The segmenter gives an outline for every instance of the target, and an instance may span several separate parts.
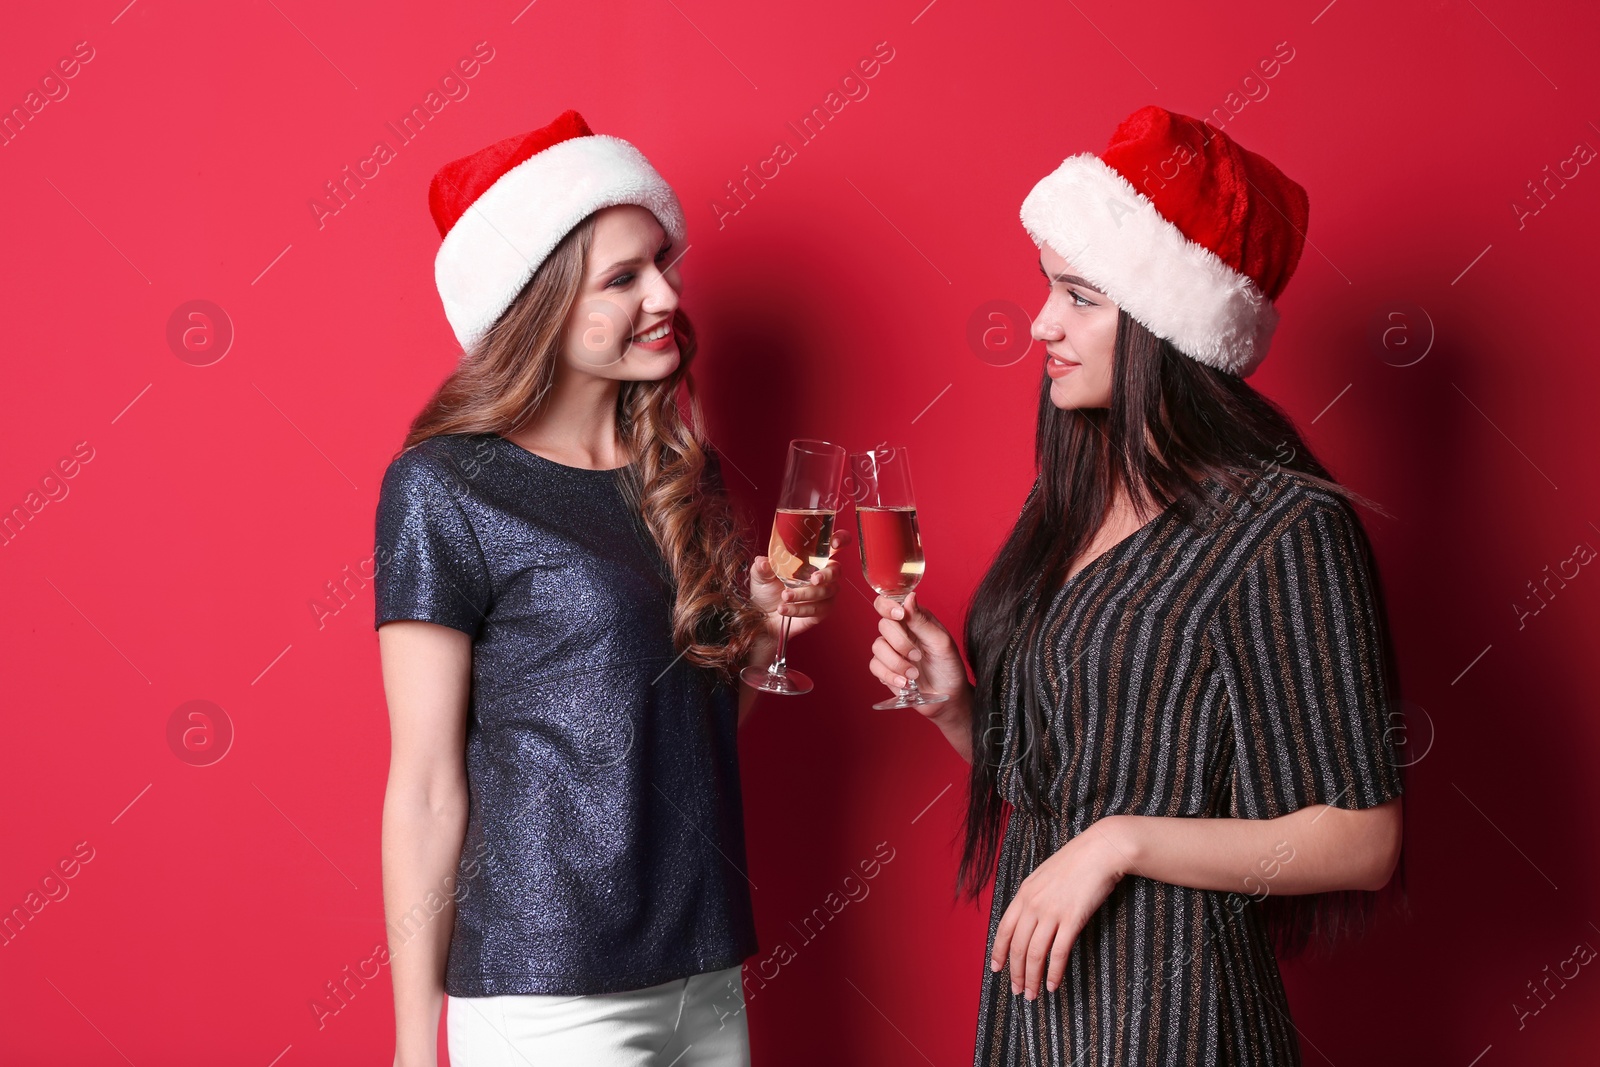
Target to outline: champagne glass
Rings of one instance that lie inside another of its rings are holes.
[[[775,574],[788,587],[801,587],[830,561],[836,515],[843,502],[841,486],[847,454],[843,447],[820,440],[791,440],[767,555]],[[770,667],[748,666],[741,671],[741,680],[759,691],[784,695],[800,695],[811,691],[815,685],[806,675],[788,668],[786,658],[787,642],[792,616],[785,615],[776,659]]]
[[[869,452],[850,454],[850,494],[855,501],[860,555],[865,580],[877,592],[901,604],[923,577],[925,566],[912,487],[907,449],[882,446]],[[947,694],[920,691],[915,678],[910,678],[897,697],[874,704],[873,709],[892,709],[939,703],[949,699]]]

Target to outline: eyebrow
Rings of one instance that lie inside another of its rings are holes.
[[[1063,274],[1052,277],[1040,263],[1040,271],[1047,279],[1067,284],[1074,284],[1098,293],[1103,292],[1087,280],[1075,275]]]
[[[636,256],[618,261],[595,273],[595,277],[601,277],[612,274],[620,268],[636,266],[644,261],[643,257]]]

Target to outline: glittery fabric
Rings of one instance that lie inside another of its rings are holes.
[[[1002,671],[1003,706],[1008,712],[997,788],[1012,807],[999,854],[987,949],[1023,881],[1059,849],[1107,815],[1270,819],[1319,802],[1353,810],[1383,804],[1403,791],[1382,684],[1384,661],[1374,614],[1380,607],[1365,533],[1352,506],[1289,470],[1255,480],[1250,496],[1234,496],[1212,479],[1206,487],[1220,521],[1185,523],[1175,505],[1085,565],[1054,591],[1030,596],[1026,611],[1042,617],[1031,649],[1013,636]],[[1276,889],[1270,878],[1295,854],[1288,844],[1264,854],[1233,891],[1198,890],[1129,873],[1097,908],[1069,950],[1063,984],[1031,1001],[1011,992],[1009,967],[995,975],[984,955],[974,1067],[1294,1067],[1302,1062],[1287,997],[1258,901]],[[1020,704],[1029,659],[1049,728],[1039,739],[1044,786],[1057,801],[1054,815],[1030,802],[1016,767],[1027,749]]]
[[[527,993],[574,995],[631,990],[735,965],[758,950],[748,890],[736,746],[737,692],[675,654],[668,621],[673,590],[658,549],[621,494],[621,472],[565,467],[492,434],[437,436],[399,455],[385,473],[377,515],[376,623],[416,618],[460,629],[473,637],[472,687],[465,750],[470,801],[446,976],[446,993],[460,997]]]

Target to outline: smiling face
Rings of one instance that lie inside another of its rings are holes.
[[[1044,343],[1046,354],[1046,372],[1052,380],[1049,398],[1058,409],[1107,408],[1111,405],[1113,356],[1118,323],[1118,307],[1076,273],[1074,268],[1047,244],[1040,246],[1040,266],[1049,286],[1048,297],[1032,324],[1032,338]]]
[[[675,261],[680,254],[653,214],[643,207],[624,205],[604,209],[597,213],[581,286],[565,325],[562,369],[615,380],[659,380],[674,372],[681,356],[672,324],[678,308],[681,285]]]

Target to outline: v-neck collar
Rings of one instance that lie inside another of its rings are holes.
[[[1177,511],[1184,498],[1180,495],[1160,511],[1156,516],[1097,555],[1081,568],[1065,580],[1052,596],[1052,603],[1083,577],[1114,557],[1121,555],[1137,542],[1147,541],[1151,533]],[[1207,476],[1199,482],[1203,494],[1210,494],[1218,484],[1216,478]]]

